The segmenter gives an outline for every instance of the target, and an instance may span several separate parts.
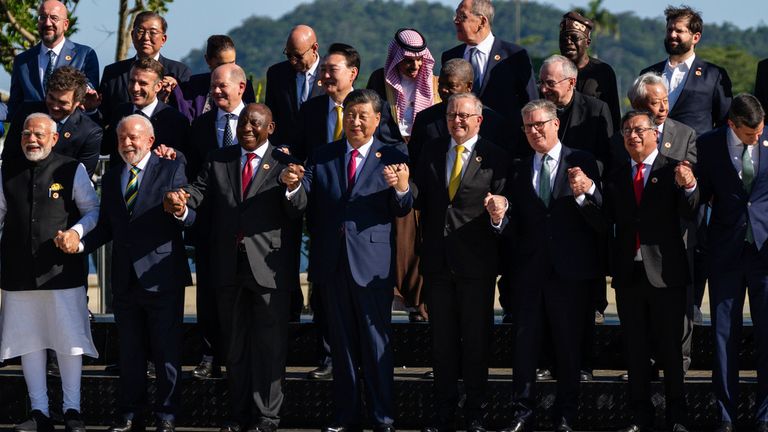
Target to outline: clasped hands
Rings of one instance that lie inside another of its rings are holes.
[[[690,189],[696,186],[696,179],[694,175],[692,170],[692,166],[691,162],[687,161],[679,162],[675,168],[675,181],[678,186],[686,189]]]
[[[64,231],[59,230],[53,240],[56,247],[65,253],[69,254],[73,254],[78,252],[80,240],[79,234],[73,228],[68,230]]]
[[[382,174],[386,182],[390,187],[394,187],[396,191],[403,193],[408,191],[409,169],[406,163],[386,165],[383,170]],[[283,169],[280,175],[280,180],[287,188],[290,193],[298,188],[304,176],[305,170],[302,165],[294,164],[290,164]]]
[[[166,212],[170,213],[179,218],[183,216],[186,210],[186,205],[187,201],[190,196],[187,192],[182,189],[178,189],[178,190],[166,192],[163,201],[163,207]]]

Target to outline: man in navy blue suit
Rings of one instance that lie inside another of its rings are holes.
[[[407,153],[404,146],[388,146],[372,137],[381,119],[382,102],[374,90],[354,90],[344,101],[344,133],[346,137],[318,148],[309,159],[306,170],[301,166],[292,164],[282,172],[281,179],[286,185],[288,196],[301,199],[308,195],[308,210],[311,218],[310,275],[313,281],[323,284],[329,293],[322,298],[327,314],[333,369],[333,390],[335,406],[332,425],[327,431],[358,431],[362,429],[361,406],[361,376],[365,381],[367,404],[376,432],[393,432],[394,413],[393,400],[393,360],[391,334],[391,308],[394,284],[394,233],[392,225],[395,218],[407,214],[414,201],[408,183]]]
[[[739,396],[738,360],[745,296],[748,291],[756,346],[758,383],[755,404],[756,431],[768,432],[768,362],[764,361],[768,353],[768,325],[766,321],[768,310],[768,252],[765,243],[768,237],[768,135],[764,132],[764,110],[755,96],[741,93],[732,100],[726,125],[698,138],[698,173],[700,178],[702,201],[712,201],[712,210],[707,239],[710,243],[708,261],[711,316],[715,339],[715,366],[713,372],[714,389],[721,422],[718,432],[731,432],[736,419]]]
[[[170,432],[174,430],[180,394],[182,331],[184,304],[184,287],[192,284],[181,231],[195,221],[193,209],[183,222],[164,212],[162,201],[166,191],[180,188],[187,183],[183,163],[178,160],[161,159],[150,151],[154,140],[152,124],[143,116],[135,114],[122,119],[118,126],[119,153],[123,163],[117,163],[104,175],[99,221],[96,228],[82,239],[83,251],[90,252],[113,239],[112,264],[113,308],[119,334],[120,372],[119,414],[109,431],[115,432],[144,431],[141,415],[146,391],[146,354],[148,345],[157,373],[155,412],[158,432]]]
[[[14,57],[8,108],[8,119],[12,119],[16,109],[23,101],[40,101],[44,100],[46,83],[54,69],[65,65],[74,67],[83,71],[87,76],[90,89],[95,89],[99,84],[99,68],[97,56],[94,50],[87,46],[75,43],[64,36],[69,27],[68,12],[64,4],[55,0],[49,0],[42,3],[38,11],[37,22],[38,34],[42,42]]]

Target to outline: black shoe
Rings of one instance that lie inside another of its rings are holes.
[[[328,365],[326,366],[321,366],[313,370],[308,373],[307,378],[314,380],[326,380],[332,378],[332,366]]]
[[[468,432],[486,432],[485,428],[480,420],[473,420],[467,423],[466,430]]]
[[[221,366],[214,366],[212,362],[203,360],[199,364],[193,371],[192,374],[195,378],[204,379],[217,378],[221,376]]]
[[[49,417],[45,415],[39,410],[32,410],[30,413],[30,417],[27,421],[15,426],[14,431],[17,432],[54,432],[55,430],[53,423]]]
[[[82,420],[79,412],[73,409],[69,409],[65,412],[64,416],[65,432],[86,432],[85,424]]]
[[[148,361],[147,364],[146,374],[147,378],[154,379],[156,378],[156,370],[154,362]]]
[[[166,419],[158,419],[156,423],[157,423],[156,427],[155,432],[175,432],[175,422],[174,420]]]
[[[395,427],[391,424],[378,424],[373,427],[373,432],[395,432]]]
[[[526,425],[525,421],[521,419],[518,419],[513,421],[511,425],[508,428],[500,429],[499,432],[528,432],[532,429]]]
[[[536,380],[538,381],[551,380],[553,379],[553,375],[549,369],[537,369],[536,372]]]
[[[758,432],[768,432],[768,422],[757,422],[755,431]]]
[[[592,371],[585,370],[581,370],[580,373],[580,381],[582,382],[586,382],[594,380]]]
[[[647,432],[646,429],[641,427],[641,426],[634,424],[632,424],[627,427],[619,430],[618,432]]]
[[[422,374],[421,378],[427,380],[434,380],[434,370],[430,370]]]
[[[729,422],[722,422],[716,430],[715,428],[715,432],[733,432],[734,430],[733,424]]]
[[[561,418],[559,422],[555,428],[554,427],[554,432],[573,432],[573,430],[570,425],[566,418]]]
[[[240,425],[234,422],[225,422],[220,429],[219,432],[241,432],[242,429]]]
[[[672,427],[671,431],[674,432],[688,432],[688,430],[684,425],[679,423],[675,423]]]
[[[107,429],[107,432],[143,432],[145,428],[141,421],[134,419],[128,419],[127,417],[121,416],[115,420],[113,424]]]

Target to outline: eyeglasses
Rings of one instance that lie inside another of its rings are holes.
[[[568,41],[572,43],[577,44],[582,41],[586,40],[588,38],[575,34],[562,34],[564,35],[560,35],[560,40],[563,41]]]
[[[556,118],[552,118],[545,121],[544,121],[525,124],[520,128],[525,132],[534,129],[540,132],[541,131],[543,130],[546,124],[554,120]]]
[[[471,16],[483,17],[482,16],[484,15],[480,14],[474,14],[474,13],[470,16],[465,13],[460,13],[456,12],[453,17],[453,21],[456,22],[465,22],[470,19]]]
[[[477,116],[479,116],[479,114],[462,113],[453,112],[449,112],[445,114],[449,121],[450,120],[454,121],[457,117],[461,120],[465,121],[472,117]]]
[[[554,88],[560,83],[567,80],[572,79],[567,77],[558,81],[550,80],[542,81],[538,81],[537,84],[539,87],[543,86],[549,89],[553,89]]]
[[[288,53],[286,48],[283,50],[283,54],[286,56],[289,61],[293,60],[294,61],[298,61],[302,59],[313,47],[311,46],[306,50],[302,53],[299,54],[295,53]]]
[[[646,131],[656,130],[656,128],[650,127],[645,128],[639,127],[635,127],[637,128],[628,128],[620,130],[621,134],[625,137],[630,137],[633,133],[640,137],[642,137]]]
[[[63,18],[56,15],[48,15],[42,14],[37,16],[37,21],[43,23],[47,21],[49,19],[55,24],[66,18]]]
[[[145,35],[149,34],[150,38],[150,39],[154,39],[164,34],[163,32],[158,30],[154,29],[147,30],[142,28],[134,28],[133,31],[135,36],[139,39],[143,39]]]

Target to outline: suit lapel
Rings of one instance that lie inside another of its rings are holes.
[[[56,67],[71,66],[71,63],[77,54],[75,48],[74,43],[67,39],[58,57],[57,56]]]
[[[634,190],[633,179],[634,175],[631,160],[630,158],[617,172],[618,178],[618,187],[617,196],[629,202],[632,209],[636,211],[638,207],[636,202]]]
[[[157,176],[159,158],[152,153],[144,169],[144,173],[141,179],[138,190],[138,194],[136,198],[136,201],[131,218],[132,219],[148,206],[147,199],[148,199],[146,189],[153,185]]]
[[[297,100],[298,95],[297,92],[296,73],[294,72],[288,75],[288,79],[289,100],[292,112],[297,114],[299,112],[299,108]]]
[[[76,109],[70,116],[59,132],[59,138],[56,145],[63,146],[68,145],[72,137],[77,130],[80,123],[81,117],[79,116],[83,115]]]
[[[498,63],[506,57],[501,55],[501,41],[497,36],[494,40],[491,51],[489,52],[485,70],[483,75],[483,79],[481,84],[481,88],[479,94],[483,93],[486,87],[493,69]]]
[[[481,165],[482,159],[482,155],[484,154],[482,140],[478,139],[466,163],[467,165],[461,179],[454,201],[462,194],[462,190],[466,189],[466,185],[470,183]]]
[[[758,165],[752,189],[753,192],[764,183],[765,173],[768,172],[768,146],[768,133],[764,132],[756,145],[756,149],[759,155],[758,158]]]
[[[378,140],[374,139],[367,155],[363,162],[363,166],[357,169],[361,170],[353,186],[350,196],[354,195],[360,188],[361,183],[365,182],[374,172],[376,168],[380,166],[379,162],[381,155],[379,151],[382,145]]]
[[[653,163],[646,179],[640,204],[641,207],[645,207],[645,202],[654,202],[652,196],[656,191],[660,173],[659,170],[665,165],[666,157],[660,153],[658,153],[656,158]],[[633,197],[634,195],[634,187],[633,189]]]
[[[538,156],[535,152],[534,154],[528,157],[525,162],[521,163],[523,168],[521,172],[522,176],[521,176],[520,180],[524,182],[523,187],[526,193],[530,194],[531,200],[539,205],[539,206],[544,207],[544,203],[540,198],[533,184],[533,178],[534,168],[533,170],[534,158]]]
[[[37,45],[37,50],[31,52],[32,56],[32,60],[29,64],[30,68],[29,73],[29,77],[36,77],[36,79],[30,79],[35,89],[41,97],[41,101],[45,99],[45,94],[42,88],[42,84],[43,76],[40,76],[38,56],[43,47],[42,43]]]
[[[661,136],[660,144],[659,149],[660,153],[667,157],[673,152],[673,148],[675,141],[675,127],[673,122],[668,119],[664,122],[664,127]],[[665,144],[669,143],[669,147]]]
[[[277,165],[272,156],[273,147],[267,143],[267,150],[258,167],[254,177],[246,192],[246,199],[252,197],[260,189],[262,185],[272,172]]]
[[[553,200],[558,198],[564,195],[563,186],[567,184],[567,175],[566,173],[568,168],[567,163],[567,156],[571,153],[565,146],[561,146],[561,151],[560,158],[553,183],[552,196]]]
[[[703,72],[705,65],[699,57],[697,56],[692,63],[690,69],[686,75],[682,90],[676,101],[673,109],[678,106],[683,106],[686,98],[698,87],[699,80],[704,78]]]

